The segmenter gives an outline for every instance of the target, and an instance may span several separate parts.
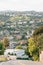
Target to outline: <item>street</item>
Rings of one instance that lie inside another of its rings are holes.
[[[9,61],[0,63],[0,65],[43,65],[43,63],[42,62],[38,62],[25,60],[11,60]]]

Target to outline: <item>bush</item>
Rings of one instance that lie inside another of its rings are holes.
[[[31,56],[33,60],[38,60],[39,56],[39,49],[35,42],[33,38],[31,38],[27,41],[29,41],[28,48],[29,54],[30,52],[30,58]],[[35,58],[35,56],[36,56],[36,57]]]
[[[0,42],[0,55],[3,55],[4,53],[4,49],[5,49],[2,42]]]
[[[35,61],[39,60],[39,56],[36,54],[33,55],[33,60]]]
[[[15,47],[17,48],[15,49],[22,49],[22,46],[20,45]]]

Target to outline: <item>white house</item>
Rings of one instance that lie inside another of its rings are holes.
[[[33,24],[34,22],[35,21],[30,21],[30,24]]]
[[[18,22],[19,26],[20,25],[24,24],[22,22]]]
[[[21,49],[6,49],[4,53],[5,57],[6,56],[10,54],[8,53],[13,54],[15,55],[15,53],[17,57],[21,56],[25,54],[25,50]]]

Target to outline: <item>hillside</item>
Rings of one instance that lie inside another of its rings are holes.
[[[22,43],[20,42],[24,43],[22,41],[24,40],[25,41],[31,36],[32,36],[33,33],[35,29],[39,27],[39,26],[43,26],[43,12],[27,11],[21,12],[17,11],[19,12],[15,11],[16,12],[12,11],[1,11],[0,14],[0,39],[2,39],[7,36],[10,41],[15,41],[13,42]],[[10,40],[10,38],[11,38],[11,39]]]

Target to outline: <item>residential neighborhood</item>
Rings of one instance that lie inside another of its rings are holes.
[[[43,0],[0,0],[0,65],[43,65]]]
[[[0,49],[0,62],[2,62],[2,64],[4,64],[3,62],[5,62],[6,61],[5,65],[7,62],[10,64],[11,60],[12,62],[11,65],[13,64],[14,65],[13,63],[14,60],[15,64],[17,65],[16,62],[18,63],[18,65],[25,65],[25,61],[27,61],[27,65],[28,65],[28,61],[29,61],[29,63],[31,64],[30,61],[36,61],[36,65],[38,60],[38,63],[39,65],[43,65],[42,62],[43,62],[43,57],[42,56],[43,56],[43,50],[42,50],[43,48],[42,48],[43,45],[42,46],[39,44],[39,45],[36,45],[37,44],[37,42],[39,43],[38,41],[39,41],[39,39],[41,40],[40,38],[42,37],[42,39],[43,39],[42,35],[43,36],[42,32],[43,33],[42,29],[43,30],[43,14],[34,11],[28,11],[26,12],[25,10],[24,12],[20,12],[19,11],[17,12],[16,10],[15,12],[14,11],[13,12],[11,11],[9,12],[9,11],[6,12],[6,11],[2,11],[0,12],[0,44],[1,45],[0,48],[2,48],[2,52],[1,49]],[[39,36],[37,34],[40,33]],[[42,40],[42,42],[40,41],[42,44],[43,40]],[[41,51],[39,52],[39,48]],[[41,28],[38,27],[42,26]],[[36,30],[37,28],[39,31]],[[30,46],[29,46],[29,43],[30,43]],[[33,46],[32,46],[32,43],[33,43]],[[32,63],[35,63],[35,62],[32,62]],[[35,53],[33,54],[34,51]],[[40,37],[40,35],[42,36]],[[35,45],[34,43],[36,43]],[[23,63],[21,64],[21,62]],[[24,64],[23,61],[24,61]],[[33,12],[31,13],[31,12]],[[40,32],[40,31],[42,31]],[[39,32],[37,33],[37,32]],[[38,38],[38,40],[37,39]],[[28,40],[30,40],[28,41]],[[36,51],[38,51],[36,52]],[[39,54],[39,53],[41,53]],[[36,54],[34,55],[34,54]],[[20,60],[22,60],[20,61]],[[39,62],[39,61],[41,61]],[[35,15],[34,15],[35,14]],[[36,30],[36,31],[35,30]],[[38,37],[39,37],[39,38]],[[40,45],[40,46],[39,45]],[[39,46],[39,47],[38,47]],[[41,49],[40,49],[41,48]],[[36,50],[37,49],[37,50]],[[33,55],[32,54],[33,54]],[[13,61],[12,61],[13,60]],[[25,60],[25,61],[24,61]],[[37,60],[37,61],[36,60]]]

